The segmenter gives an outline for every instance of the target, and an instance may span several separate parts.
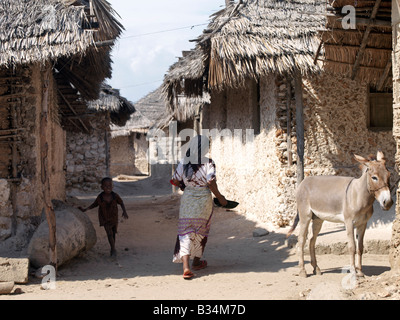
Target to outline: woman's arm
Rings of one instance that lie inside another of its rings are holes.
[[[218,189],[217,182],[216,184],[216,179],[214,176],[212,179],[207,182],[209,188],[219,201],[222,206],[226,206],[227,205],[227,201],[223,195],[222,195]]]

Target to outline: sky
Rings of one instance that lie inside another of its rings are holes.
[[[147,0],[143,1],[137,0],[108,0],[114,9],[120,16],[120,20],[125,29],[114,48],[112,52],[113,68],[112,79],[107,79],[107,83],[116,89],[120,89],[121,95],[134,103],[161,85],[165,74],[170,66],[177,61],[183,51],[194,48],[195,44],[189,40],[196,39],[206,27],[212,14],[224,8],[226,0]]]

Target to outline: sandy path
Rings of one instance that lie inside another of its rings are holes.
[[[120,224],[117,239],[118,261],[112,261],[109,257],[109,249],[104,230],[98,226],[96,209],[87,212],[97,230],[98,241],[94,248],[80,257],[59,268],[55,290],[40,290],[40,279],[31,278],[28,285],[17,285],[25,293],[17,295],[0,296],[0,299],[181,299],[305,299],[311,292],[319,298],[350,298],[349,294],[341,292],[341,282],[345,275],[341,273],[342,267],[348,264],[348,255],[322,255],[318,257],[323,276],[310,276],[306,279],[298,277],[296,250],[285,245],[285,229],[271,230],[269,235],[254,239],[251,232],[258,226],[238,213],[215,209],[211,231],[205,255],[209,265],[206,269],[196,272],[197,276],[192,281],[183,280],[181,266],[171,262],[176,236],[179,201],[179,197],[160,196],[143,199],[124,197],[130,219]],[[389,269],[388,257],[384,255],[364,255],[364,270],[367,276],[378,275]],[[78,201],[88,205],[90,198]],[[307,271],[311,273],[311,266],[307,264]]]

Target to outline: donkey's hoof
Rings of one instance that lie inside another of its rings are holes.
[[[366,276],[365,275],[361,270],[356,270],[356,275],[358,278],[362,278]]]
[[[305,270],[306,269],[302,269],[301,271],[300,269],[299,276],[302,277],[306,278],[307,276],[307,274]]]
[[[317,267],[313,270],[313,274],[316,275],[322,275],[322,273],[319,267]]]

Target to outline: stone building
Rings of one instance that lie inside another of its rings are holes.
[[[113,175],[112,171],[114,158],[116,158],[120,149],[114,150],[111,135],[111,127],[116,128],[121,128],[125,126],[131,115],[135,110],[133,104],[119,94],[119,90],[111,88],[109,85],[103,84],[100,93],[99,99],[88,102],[87,116],[91,128],[89,132],[76,131],[67,133],[66,178],[66,184],[67,190],[99,190],[99,183],[103,177]]]
[[[358,66],[353,78],[353,67],[372,8],[370,2],[357,1],[357,30],[350,30],[345,33],[341,23],[342,15],[335,16],[347,2],[336,1],[328,13],[325,1],[304,0],[295,2],[267,0],[228,3],[227,7],[214,15],[208,27],[197,40],[196,48],[169,71],[164,82],[164,91],[172,109],[176,110],[180,108],[175,102],[178,94],[201,97],[206,93],[211,95],[211,103],[203,107],[201,113],[201,129],[217,130],[211,138],[211,155],[217,166],[217,177],[221,190],[229,198],[240,202],[240,210],[260,221],[269,221],[281,226],[288,225],[296,214],[295,199],[296,186],[303,176],[325,174],[360,176],[360,171],[353,158],[353,154],[367,155],[375,154],[379,148],[385,152],[393,182],[397,181],[394,158],[396,150],[391,121],[391,70],[387,67],[391,51],[390,1],[383,1],[377,16],[382,23],[371,33],[364,57],[358,58]]]
[[[68,131],[90,131],[90,124],[85,116],[87,107],[86,101],[97,99],[102,81],[111,75],[111,61],[109,55],[111,47],[123,28],[113,16],[114,12],[102,0],[84,1],[26,0],[20,1],[0,0],[0,34],[0,232],[0,242],[15,235],[15,243],[24,246],[42,219],[43,210],[50,225],[50,250],[55,253],[55,220],[51,199],[65,200],[66,178],[65,170],[66,158],[66,136]],[[53,254],[51,261],[56,264]]]
[[[393,74],[393,134],[396,145],[396,156],[395,154],[396,167],[399,168],[400,160],[400,46],[400,4],[399,0],[392,0],[392,21],[393,54],[392,58]],[[391,244],[390,261],[392,269],[396,271],[400,271],[400,199],[399,188],[397,194],[396,218],[393,224],[392,239]]]
[[[150,175],[150,165],[148,159],[149,140],[147,135],[150,128],[162,118],[164,118],[166,111],[165,104],[160,95],[160,90],[157,89],[143,97],[134,104],[136,112],[132,114],[124,126],[116,126],[114,124],[111,128],[111,176],[126,175],[130,176],[135,175]]]
[[[194,110],[205,103],[197,103],[197,99],[183,99],[179,98],[180,103],[185,104],[186,108],[179,108],[186,113],[181,115],[179,112],[171,112],[166,106],[161,87],[159,87],[142,98],[135,103],[136,112],[132,114],[124,127],[112,125],[111,154],[111,172],[112,176],[123,175],[148,175],[154,178],[161,177],[165,178],[171,176],[171,145],[169,140],[170,134],[170,126],[175,127],[177,131],[194,127],[197,119],[191,119],[191,115],[195,113]],[[182,143],[180,139],[175,139],[177,151]],[[160,135],[164,138],[159,139]]]

